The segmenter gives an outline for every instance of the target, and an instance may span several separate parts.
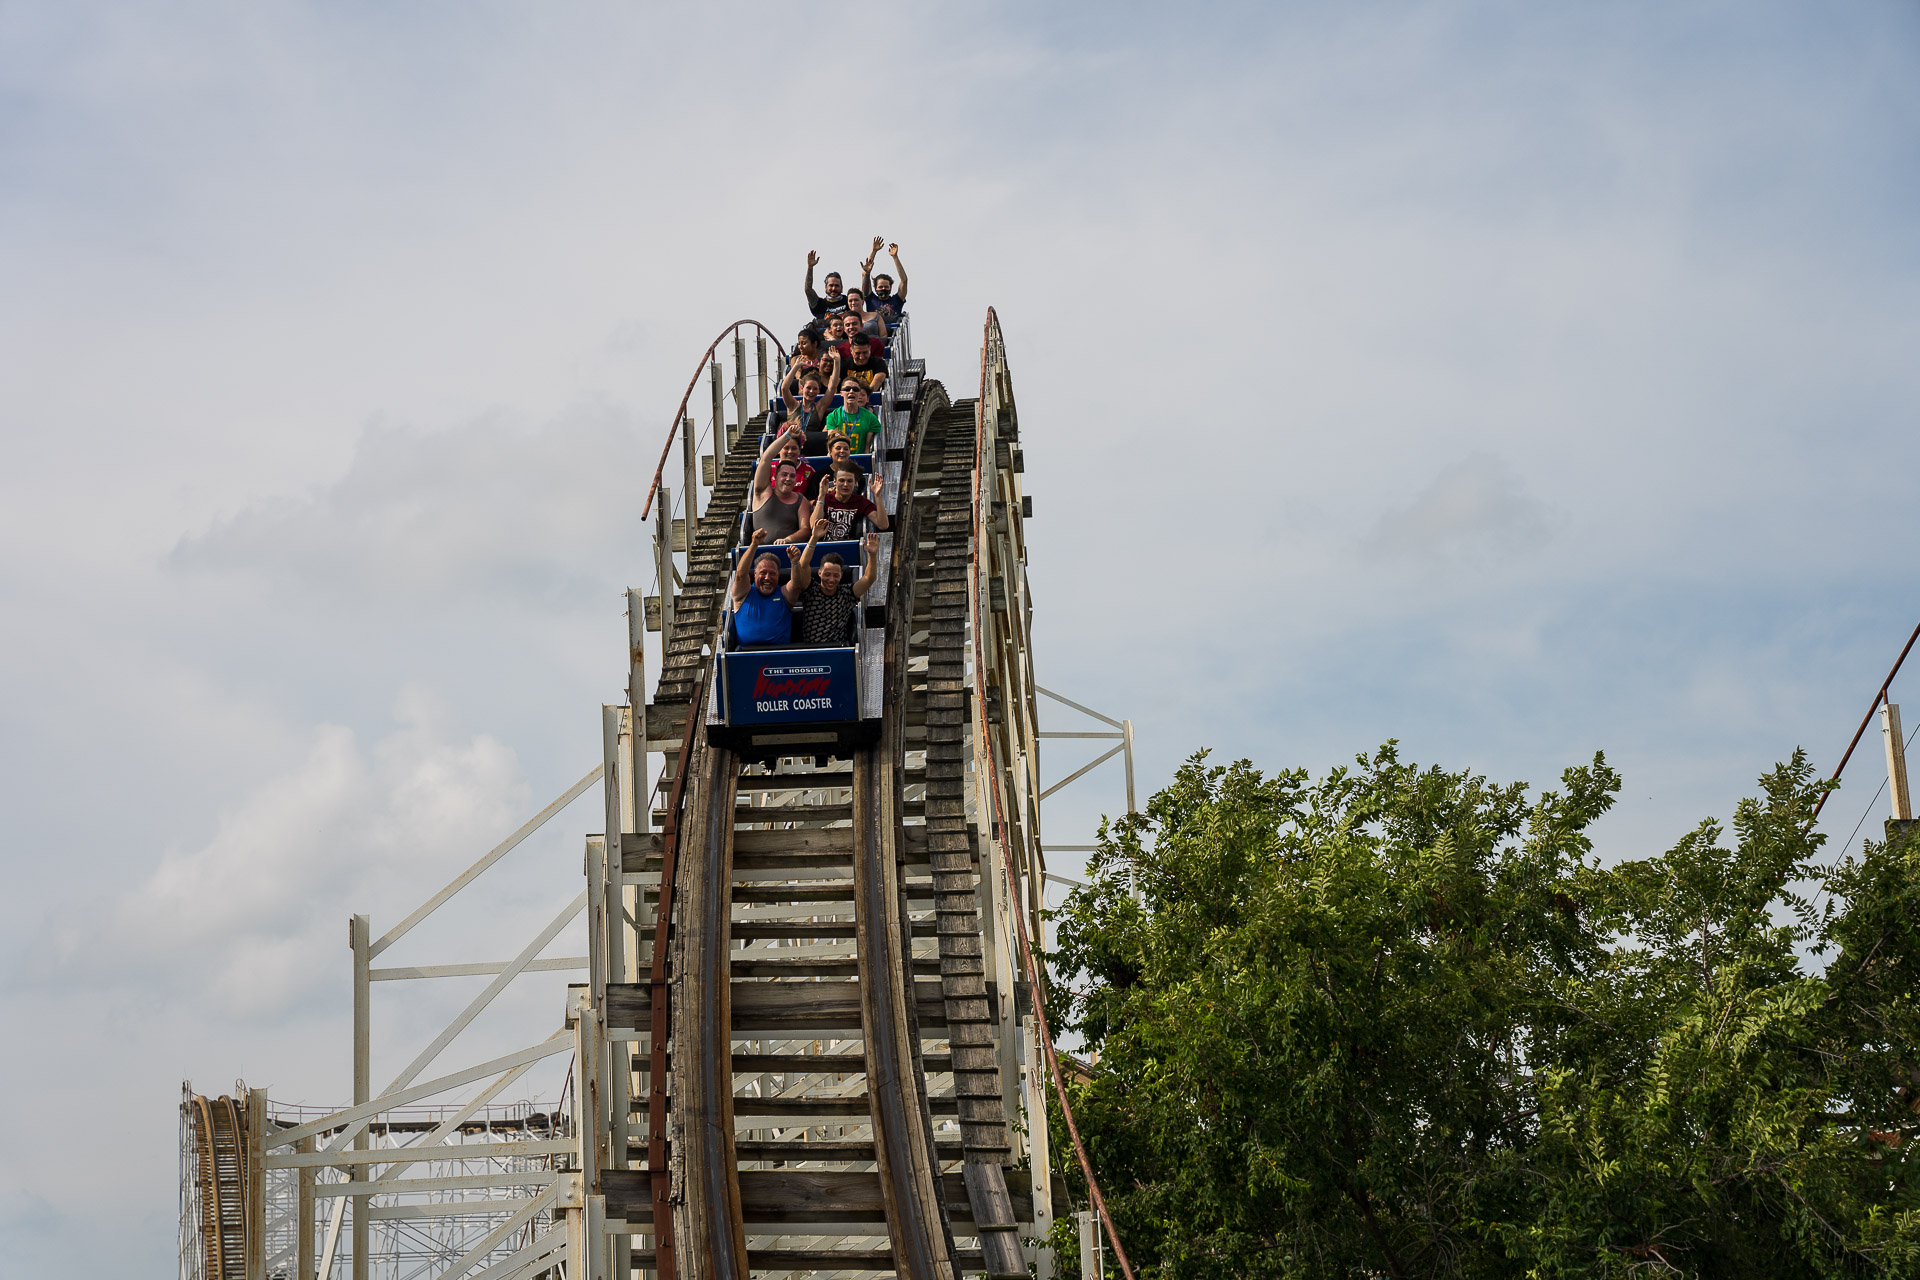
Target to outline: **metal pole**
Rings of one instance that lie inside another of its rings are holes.
[[[1123,720],[1124,759],[1127,811],[1130,814],[1137,812],[1135,801],[1133,746],[1133,729],[1130,720]]]
[[[757,347],[758,391],[759,412],[763,415],[768,411],[769,401],[769,372],[767,346],[764,335],[758,335],[756,339]]]
[[[353,1100],[356,1106],[369,1102],[371,1097],[370,1046],[370,983],[371,939],[370,918],[358,913],[350,919],[350,943],[353,955]],[[368,1212],[369,1196],[352,1197],[351,1280],[368,1280],[371,1236]],[[370,1136],[364,1127],[354,1140],[353,1149],[364,1150],[370,1146]],[[351,1176],[365,1178],[363,1171]]]
[[[297,1172],[296,1245],[296,1275],[299,1280],[312,1280],[315,1275],[315,1208],[313,1194],[316,1171],[309,1167],[300,1167]],[[315,1140],[310,1137],[295,1143],[295,1151],[305,1154],[315,1151]]]
[[[699,518],[699,502],[700,486],[698,481],[694,421],[689,413],[683,418],[682,431],[684,513],[689,536],[689,550],[692,544],[692,533]]]
[[[720,363],[716,360],[710,363],[710,376],[713,418],[712,445],[715,467],[714,477],[715,483],[719,482],[729,448],[724,422],[724,392],[722,386],[722,373]]]
[[[740,432],[744,433],[749,418],[748,407],[746,375],[745,342],[736,328],[733,342],[735,378],[734,394],[736,413],[736,424]]]
[[[662,484],[659,491],[660,499],[655,508],[655,549],[657,570],[659,577],[659,598],[661,603],[662,641],[663,656],[667,649],[671,634],[674,612],[674,567],[671,538],[670,489]]]
[[[603,1222],[592,1213],[593,1192],[600,1184],[600,1125],[604,1104],[597,1075],[587,1064],[604,1061],[596,1020],[595,1002],[589,992],[575,989],[571,1009],[577,1069],[574,1102],[575,1131],[580,1143],[579,1171],[586,1196],[566,1209],[570,1262],[568,1274],[584,1280],[607,1280],[606,1252],[607,1242]]]

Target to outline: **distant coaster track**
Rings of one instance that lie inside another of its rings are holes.
[[[246,1275],[248,1219],[251,1193],[247,1156],[246,1115],[242,1104],[227,1095],[213,1100],[193,1093],[187,1097],[195,1192],[198,1200],[197,1229],[200,1274],[210,1280],[243,1280]]]

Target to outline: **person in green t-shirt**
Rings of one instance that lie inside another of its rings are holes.
[[[870,453],[881,429],[881,424],[873,411],[867,407],[868,395],[866,389],[857,381],[847,378],[840,389],[844,405],[828,414],[825,428],[827,432],[840,431],[847,434],[853,453]]]

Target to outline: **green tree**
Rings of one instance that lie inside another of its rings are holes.
[[[1098,1061],[1073,1101],[1128,1249],[1147,1273],[1163,1276],[1831,1276],[1915,1274],[1920,1224],[1909,1152],[1915,1131],[1916,864],[1912,846],[1875,845],[1835,868],[1818,867],[1807,815],[1819,787],[1801,756],[1762,779],[1763,795],[1738,807],[1730,849],[1709,821],[1659,858],[1601,866],[1586,831],[1611,803],[1620,781],[1600,756],[1530,802],[1524,787],[1402,763],[1391,745],[1322,779],[1191,760],[1139,816],[1104,827],[1090,882],[1058,912],[1057,994]],[[1795,890],[1810,884],[1829,897],[1820,909]]]

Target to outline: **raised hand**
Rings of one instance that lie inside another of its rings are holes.
[[[869,532],[863,540],[864,549],[869,556],[877,554],[879,547],[879,537],[877,533]]]
[[[877,499],[883,494],[884,484],[882,477],[876,474],[871,478],[869,488],[873,497]]]
[[[872,249],[876,254],[884,243],[884,237],[876,234],[872,239]]]
[[[753,550],[758,548],[764,540],[766,533],[764,529],[755,528],[751,534],[749,545],[749,550]]]
[[[819,260],[817,252],[810,249],[807,256],[807,265],[809,269],[816,267]]]
[[[797,563],[804,551],[804,547],[798,544],[794,544],[790,543],[787,547],[787,556],[790,564]]]
[[[897,257],[899,247],[897,243],[891,243],[886,246],[890,256]]]

